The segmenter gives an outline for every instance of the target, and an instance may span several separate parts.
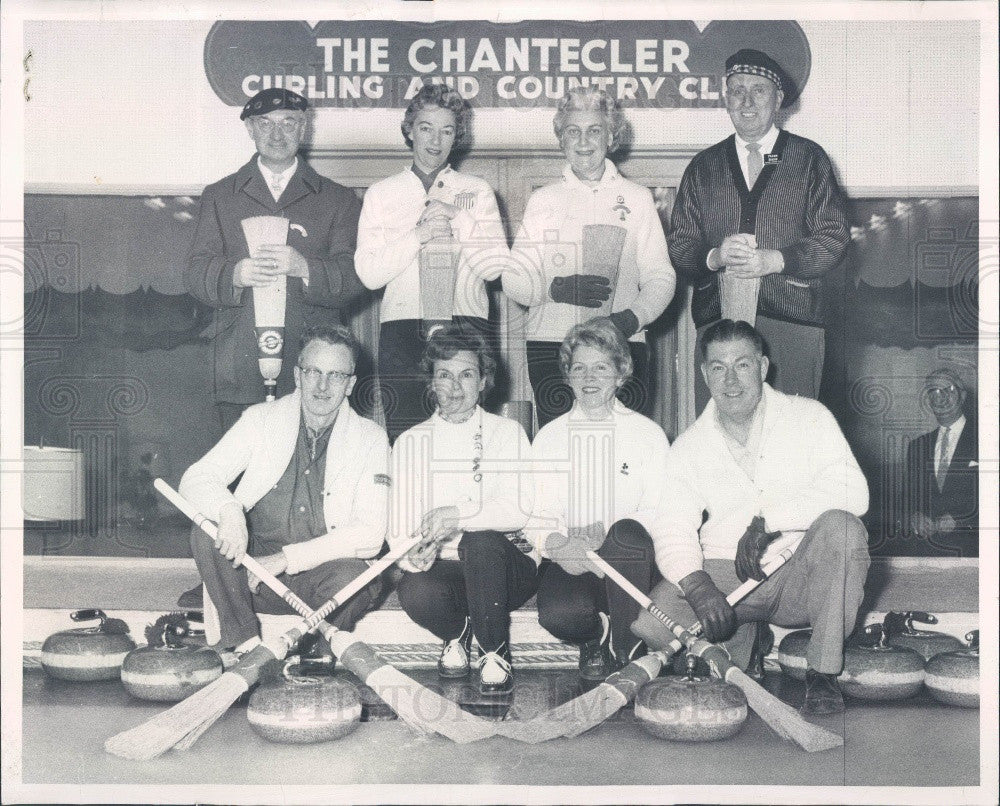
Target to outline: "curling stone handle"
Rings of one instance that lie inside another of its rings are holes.
[[[186,621],[179,621],[181,622],[169,623],[164,626],[163,637],[164,645],[172,650],[184,647],[183,639],[190,635],[190,630]]]
[[[203,626],[195,626],[204,624],[204,617],[202,611],[184,611],[183,616],[187,631],[186,636],[205,636],[205,631]]]
[[[103,610],[94,608],[88,608],[75,611],[69,615],[73,621],[89,621],[99,619],[101,627],[107,620],[107,616]]]
[[[907,620],[907,627],[912,629],[914,622],[925,624],[937,624],[938,620],[937,617],[930,613],[925,611],[908,611],[904,614]]]
[[[888,631],[882,624],[874,623],[867,626],[863,629],[859,645],[870,648],[886,646],[886,640],[888,636]]]
[[[694,682],[696,678],[697,656],[689,652],[686,656],[686,667],[684,679],[690,682]]]

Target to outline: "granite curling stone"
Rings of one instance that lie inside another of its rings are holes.
[[[875,624],[866,627],[860,644],[849,644],[844,650],[844,667],[839,679],[842,691],[853,698],[867,700],[898,700],[913,696],[921,689],[924,679],[924,659],[916,650],[905,647],[887,646],[885,633],[881,625]]]
[[[280,679],[260,685],[252,694],[247,709],[247,718],[255,732],[268,741],[286,744],[302,744],[322,742],[342,738],[355,730],[360,721],[362,706],[360,696],[355,686],[341,679],[299,676],[289,673],[289,667],[298,660],[290,658]]]
[[[806,676],[808,644],[811,638],[811,630],[798,630],[788,633],[779,644],[777,655],[777,659],[780,667],[785,674],[794,679],[804,681]]]
[[[943,652],[963,651],[967,648],[957,637],[941,632],[924,630],[914,627],[914,622],[926,624],[938,624],[938,618],[932,614],[921,611],[908,611],[904,612],[891,612],[886,615],[883,626],[887,636],[886,641],[887,645],[915,649],[926,661]]]
[[[52,677],[69,681],[89,682],[119,679],[124,657],[137,646],[128,633],[128,626],[124,621],[108,618],[101,609],[86,609],[73,612],[70,617],[75,621],[87,621],[99,619],[99,624],[89,627],[74,628],[57,632],[47,638],[43,644],[40,659],[43,670]]]
[[[965,650],[941,653],[928,660],[925,669],[925,684],[930,692],[937,700],[950,705],[971,708],[978,708],[980,703],[979,690],[979,672],[978,629],[966,635],[969,646]]]
[[[644,730],[655,737],[666,740],[688,742],[703,742],[727,739],[738,733],[747,718],[748,708],[746,697],[741,689],[722,680],[695,676],[693,662],[698,658],[689,654],[688,673],[682,677],[663,677],[654,679],[639,691],[635,701],[634,712]]]
[[[195,614],[175,613],[162,616],[146,629],[147,646],[135,649],[126,656],[122,664],[121,677],[126,690],[136,698],[154,701],[181,701],[223,674],[223,661],[215,651],[204,646],[198,646],[198,637],[191,627]]]

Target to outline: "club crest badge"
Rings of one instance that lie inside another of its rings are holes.
[[[267,328],[260,330],[257,341],[259,353],[263,356],[274,356],[281,354],[283,343],[283,338],[282,334],[279,330]]]
[[[624,196],[620,195],[617,198],[616,203],[613,207],[612,210],[619,213],[619,220],[623,222],[627,221],[627,216],[632,212],[625,204]]]
[[[476,195],[473,191],[465,191],[456,195],[453,204],[463,210],[470,211],[475,207]]]

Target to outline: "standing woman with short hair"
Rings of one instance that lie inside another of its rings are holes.
[[[608,316],[629,343],[636,374],[621,394],[631,408],[648,415],[652,403],[647,384],[649,358],[644,329],[661,315],[674,296],[675,274],[670,262],[663,228],[650,190],[623,177],[607,155],[620,148],[627,124],[617,101],[605,91],[592,87],[570,89],[560,102],[552,125],[567,163],[560,179],[535,191],[529,199],[503,278],[504,293],[529,309],[526,327],[527,364],[539,427],[569,410],[574,401],[559,372],[559,346],[569,328],[597,316]]]
[[[522,531],[531,512],[533,494],[528,437],[517,422],[485,412],[478,403],[492,386],[496,363],[482,337],[451,326],[430,336],[421,365],[437,406],[433,416],[398,437],[392,455],[392,509],[389,531],[390,546],[420,532],[426,540],[398,563],[405,573],[398,586],[400,604],[411,618],[444,642],[438,666],[443,677],[461,677],[469,672],[473,637],[479,646],[478,683],[482,694],[507,694],[513,689],[508,615],[535,594],[538,556]]]
[[[434,406],[426,396],[424,381],[415,373],[429,333],[452,322],[466,330],[481,334],[490,342],[489,306],[485,283],[499,277],[509,252],[493,189],[481,178],[458,172],[447,163],[452,151],[468,140],[471,114],[469,104],[455,91],[443,85],[424,85],[406,109],[401,129],[412,156],[412,164],[399,173],[372,185],[365,194],[359,227],[355,261],[360,279],[370,290],[385,289],[381,302],[378,356],[379,389],[390,440],[427,418]]]

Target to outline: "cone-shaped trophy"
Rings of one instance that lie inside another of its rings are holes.
[[[287,277],[281,274],[275,282],[267,286],[253,288],[253,297],[259,368],[265,384],[265,400],[275,400],[277,379],[281,371],[284,335]],[[278,216],[254,216],[242,220],[241,223],[251,257],[264,245],[282,245],[286,244],[289,220]]]

